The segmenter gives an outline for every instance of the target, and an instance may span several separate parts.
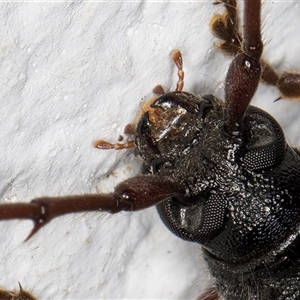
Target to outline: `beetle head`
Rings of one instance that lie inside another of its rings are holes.
[[[292,201],[293,197],[282,185],[286,170],[290,168],[292,152],[286,144],[283,133],[275,119],[265,112],[257,108],[249,107],[241,123],[240,130],[232,134],[226,130],[224,113],[226,104],[211,95],[200,97],[184,92],[170,92],[153,101],[150,109],[143,114],[137,126],[136,145],[149,171],[172,180],[182,186],[186,187],[187,192],[193,200],[186,203],[180,199],[171,198],[157,205],[158,211],[164,223],[174,234],[183,239],[201,244],[214,256],[231,262],[244,261],[272,248],[279,240],[273,235],[286,236],[292,225],[296,223],[298,205]],[[299,171],[291,177],[297,181]]]

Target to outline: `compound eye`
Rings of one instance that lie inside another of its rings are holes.
[[[249,135],[246,152],[243,158],[243,163],[248,169],[255,170],[267,169],[270,168],[275,167],[283,161],[286,150],[286,144],[284,134],[280,126],[274,118],[264,111],[255,107],[249,107],[248,111],[244,119],[244,123],[249,131]]]
[[[221,233],[224,229],[226,222],[226,217],[225,198],[223,195],[212,192],[204,198],[199,197],[199,201],[194,203],[191,205],[181,205],[172,200],[162,202],[157,205],[158,212],[162,220],[169,230],[182,239],[203,244],[210,241]]]

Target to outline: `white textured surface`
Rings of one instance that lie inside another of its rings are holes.
[[[171,50],[178,48],[182,50],[186,75],[185,90],[200,94],[212,93],[222,96],[221,84],[225,77],[228,60],[213,47],[214,40],[208,27],[209,21],[214,12],[223,8],[211,5],[212,1],[197,2],[89,3],[84,2],[20,3],[0,3],[1,66],[0,79],[1,118],[0,123],[1,158],[0,193],[2,202],[28,201],[43,195],[61,195],[111,191],[115,184],[137,172],[139,163],[131,151],[100,151],[92,147],[93,141],[100,137],[110,141],[115,141],[125,125],[133,121],[144,101],[151,96],[151,89],[160,82],[166,89],[175,88],[176,70],[170,59]],[[11,289],[17,288],[19,280],[24,288],[31,290],[41,299],[195,299],[208,283],[208,276],[200,259],[197,245],[180,241],[162,226],[154,208],[139,213],[110,216],[94,213],[63,217],[52,221],[28,242],[23,243],[33,224],[29,221],[0,222],[0,235],[1,245],[0,260],[1,286]],[[300,6],[294,1],[270,2],[264,4],[264,38],[268,41],[265,54],[281,70],[293,67],[300,70],[299,50]],[[260,87],[254,102],[273,114],[284,127],[293,144],[300,144],[299,127],[300,103],[280,101],[274,104],[278,94],[275,88]]]

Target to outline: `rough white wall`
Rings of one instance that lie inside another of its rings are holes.
[[[178,48],[183,52],[185,75],[185,90],[200,94],[213,93],[222,97],[222,86],[229,60],[214,48],[214,40],[208,27],[209,21],[214,12],[223,10],[221,6],[212,6],[213,1],[183,2],[32,2],[0,2],[0,100],[0,126],[1,158],[0,193],[2,202],[28,201],[43,195],[61,195],[111,191],[116,183],[138,172],[139,159],[134,157],[133,151],[100,151],[91,146],[98,137],[114,142],[126,124],[134,121],[140,107],[151,94],[152,88],[159,83],[167,89],[174,89],[176,82],[176,69],[170,58],[171,50]],[[90,213],[66,216],[53,221],[34,236],[30,241],[22,243],[33,226],[30,221],[0,222],[0,237],[1,243],[0,260],[1,286],[11,289],[17,289],[19,280],[24,288],[31,290],[41,299],[194,299],[210,281],[199,255],[199,247],[176,238],[165,228],[153,208],[139,213],[110,216],[97,213]],[[300,71],[299,49],[300,7],[296,1],[266,1],[264,8],[264,37],[267,43],[265,55],[281,70],[294,67]],[[300,103],[279,101],[272,103],[278,96],[276,88],[260,87],[254,102],[276,116],[294,144],[300,144],[299,127]]]

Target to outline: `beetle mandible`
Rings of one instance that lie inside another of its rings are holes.
[[[232,115],[231,113],[232,111],[230,108],[226,118],[231,121],[225,122],[227,134],[238,140],[228,146],[227,146],[233,156],[230,158],[235,161],[234,153],[235,149],[240,147],[240,140],[243,141],[249,138],[252,144],[252,148],[246,149],[249,150],[250,156],[247,156],[247,151],[243,149],[241,151],[242,154],[238,154],[244,159],[240,159],[252,172],[258,169],[263,168],[259,163],[259,167],[251,161],[251,155],[256,155],[258,146],[262,146],[258,136],[256,142],[251,141],[252,133],[247,133],[247,129],[241,129],[244,125],[242,121],[243,119],[241,115],[235,119],[237,114],[235,112],[233,115],[234,116],[233,120],[231,119]],[[178,181],[185,183],[174,186],[172,181],[174,180],[167,179],[162,186],[162,190],[168,194],[171,193],[174,197],[176,196],[177,201],[182,205],[182,202],[189,205],[187,207],[193,207],[195,200],[198,204],[199,199],[194,199],[194,196],[199,196],[192,188],[188,179],[186,183],[183,181],[187,180],[183,178]],[[156,157],[158,153],[155,153],[155,159],[150,152],[149,164],[147,165],[147,169],[151,170],[152,173],[158,173],[162,176],[165,171],[172,179],[172,175],[168,173],[168,168],[170,168],[170,163],[169,159],[171,159],[177,154],[173,152],[171,156],[163,157]],[[208,97],[204,97],[205,101],[201,108],[196,105],[197,107],[190,108],[190,104],[185,101],[183,103],[179,103],[180,108],[176,116],[186,116],[186,112],[191,113],[195,110],[204,115],[206,119],[206,113],[210,114],[211,107],[215,105],[214,98]],[[215,226],[212,231],[206,232],[203,234],[199,232],[199,242],[204,243],[213,239],[219,235],[220,225],[224,220],[220,217],[224,216],[223,210],[225,209],[222,204],[222,199],[218,198],[217,193],[213,190],[212,196],[207,198],[216,200],[215,198],[216,196],[221,203],[220,205],[221,209],[221,215],[219,215],[220,210],[217,210],[215,215],[218,216],[218,220],[216,229]],[[145,138],[145,140],[147,143],[147,149],[156,149],[148,142],[151,142],[151,133],[147,133],[148,129],[141,126],[142,127],[137,130],[141,133],[136,136],[141,139]],[[184,147],[190,148],[186,145],[192,143],[193,146],[194,139],[197,146],[198,131],[192,133],[196,135],[192,137],[192,140],[186,139]],[[267,163],[277,163],[281,156],[279,158],[275,155],[270,157],[270,158],[263,167],[268,169],[270,167]],[[172,99],[167,101],[164,104],[165,99],[160,99],[163,103],[159,103],[158,107],[159,106],[164,107],[176,102],[176,98],[174,101]],[[155,184],[155,189],[161,182],[162,180],[156,181],[155,177],[151,177],[147,177],[147,184],[149,183],[148,180],[151,178],[154,180],[153,185]],[[279,145],[275,144],[276,154],[282,155],[282,150]],[[211,156],[216,154],[214,153],[206,153],[205,158],[210,162]],[[142,176],[136,179],[139,184],[143,183],[145,177]],[[250,115],[250,122],[248,119],[249,124],[255,123],[257,126],[258,129],[263,125],[259,124],[257,125],[251,118],[251,114]],[[20,211],[17,211],[15,205],[12,210],[17,213],[16,217],[23,217],[20,215]],[[199,122],[196,129],[202,128],[203,125],[201,120],[198,120]],[[141,149],[143,144],[137,140],[138,148]],[[200,208],[200,214],[202,214],[202,210],[209,210],[205,205],[204,208]],[[274,130],[275,132],[280,134],[280,130],[276,127]],[[174,147],[172,147],[180,152],[184,150]],[[19,205],[18,207],[28,208],[27,204],[23,206]],[[187,132],[190,134],[191,130],[190,128],[186,128]],[[165,153],[165,145],[161,143],[161,147],[163,147]],[[234,149],[230,149],[230,145],[235,145]],[[209,208],[211,201],[206,201]],[[142,125],[148,122],[146,119],[145,122],[143,120]],[[147,160],[146,154],[144,152],[144,158]],[[252,114],[256,116],[255,110]],[[188,203],[185,203],[187,197],[188,199]],[[255,88],[251,88],[251,91],[255,90]],[[205,191],[207,193],[206,189],[210,185],[207,185]],[[262,130],[261,134],[266,133]],[[130,187],[132,187],[131,183],[129,182]],[[138,208],[142,208],[139,205],[138,203]],[[176,191],[176,195],[172,194]],[[195,237],[187,237],[192,239]],[[181,173],[180,177],[184,176]],[[109,195],[108,199],[112,198]],[[22,208],[22,213],[25,212]],[[180,127],[177,131],[182,129]],[[190,124],[190,121],[186,122]],[[270,146],[273,146],[272,142]],[[213,205],[212,207],[218,207]],[[14,217],[11,214],[10,217]],[[36,226],[35,229],[39,229]],[[5,218],[7,215],[2,217]],[[237,110],[239,113],[239,108]],[[175,142],[176,146],[178,144]],[[205,199],[207,196],[205,194]],[[183,110],[185,113],[182,113]],[[190,95],[186,95],[190,97]],[[250,97],[250,101],[252,97]],[[5,208],[3,205],[3,209]],[[193,148],[194,146],[190,147]],[[41,224],[42,222],[38,223]]]

